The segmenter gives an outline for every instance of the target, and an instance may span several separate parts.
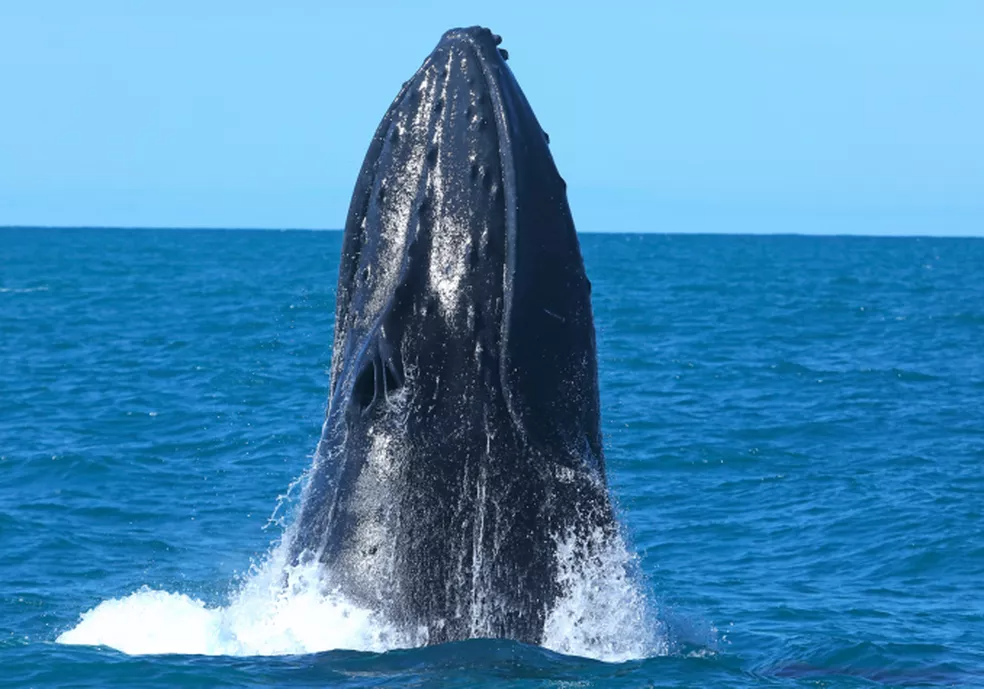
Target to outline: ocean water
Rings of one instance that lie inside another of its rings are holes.
[[[547,649],[489,640],[402,650],[372,614],[307,588],[292,596],[277,595],[279,542],[319,435],[326,397],[340,233],[308,232],[2,229],[0,233],[0,686],[499,686],[754,687],[983,686],[984,664],[984,240],[585,234],[582,245],[594,295],[609,480],[647,601],[645,624],[628,624],[611,614],[611,583],[600,573],[592,594],[576,601]]]

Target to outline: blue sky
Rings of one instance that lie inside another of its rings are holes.
[[[338,228],[342,225],[354,179],[374,129],[389,102],[448,27],[479,23],[503,35],[512,67],[551,139],[579,229],[590,231],[758,231],[984,235],[984,3],[977,0],[672,1],[650,2],[380,2],[171,0],[167,2],[0,0],[0,225],[67,225]]]

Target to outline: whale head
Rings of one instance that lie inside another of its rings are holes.
[[[431,642],[489,635],[538,642],[548,604],[556,595],[556,538],[571,529],[611,524],[601,446],[595,343],[588,281],[565,192],[545,135],[506,61],[499,38],[483,27],[450,30],[399,92],[375,132],[358,177],[345,226],[337,293],[335,332],[327,419],[294,534],[294,553],[307,552],[325,562],[339,587],[408,627],[424,627]]]
[[[333,400],[365,414],[406,378],[404,359],[443,359],[444,387],[480,375],[484,387],[497,387],[516,427],[532,438],[570,442],[587,429],[586,440],[599,455],[595,352],[590,293],[563,181],[554,164],[546,136],[509,67],[498,36],[483,27],[449,30],[413,77],[405,83],[377,129],[359,176],[347,219],[338,286],[336,331],[332,372]]]

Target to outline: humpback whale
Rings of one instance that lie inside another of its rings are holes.
[[[541,643],[547,614],[564,591],[558,576],[561,545],[583,559],[617,532],[606,481],[599,416],[596,346],[588,282],[562,178],[557,171],[546,136],[506,61],[500,38],[484,27],[449,30],[395,98],[375,132],[358,176],[345,226],[339,272],[329,398],[324,426],[296,519],[286,537],[292,562],[321,562],[332,587],[433,644],[482,636]]]

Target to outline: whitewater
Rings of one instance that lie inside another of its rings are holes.
[[[423,646],[427,641],[426,631],[416,633],[400,630],[374,611],[357,606],[331,587],[330,572],[320,563],[290,564],[286,548],[281,541],[273,548],[266,561],[250,570],[224,607],[213,607],[185,594],[142,587],[127,597],[106,600],[83,614],[77,625],[57,637],[58,644],[104,646],[132,655],[165,654],[256,656],[308,654],[341,649],[378,652]],[[560,539],[558,551],[558,577],[563,593],[547,616],[542,646],[557,652],[618,663],[666,652],[666,638],[640,583],[631,575],[635,562],[619,538],[590,562],[584,563],[571,539]]]

